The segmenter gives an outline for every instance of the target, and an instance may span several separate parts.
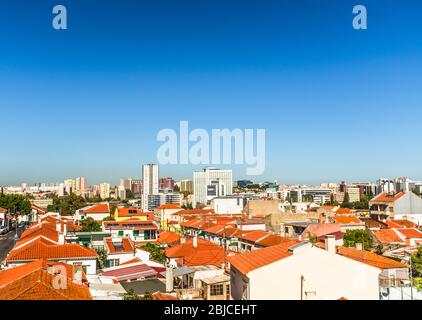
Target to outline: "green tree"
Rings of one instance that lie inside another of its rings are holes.
[[[367,230],[348,230],[344,236],[343,240],[345,248],[346,247],[355,247],[357,243],[362,243],[365,250],[370,250],[372,249],[373,239],[369,231]]]
[[[412,255],[411,259],[412,263],[412,272],[414,277],[417,277],[422,278],[422,246],[421,246],[419,247],[418,248],[417,253]]]
[[[153,297],[151,293],[147,290],[146,290],[144,294],[141,296],[140,300],[153,300]]]
[[[11,214],[27,215],[31,213],[31,202],[30,202],[28,197],[23,195],[14,195],[16,194],[6,195],[0,192],[0,207],[4,208],[5,209]]]
[[[91,217],[89,217],[81,221],[82,229],[83,232],[98,232],[102,230],[101,227],[102,226]]]
[[[99,269],[102,269],[106,267],[107,255],[107,251],[105,249],[101,249],[99,248],[95,250],[97,252],[98,256],[98,261]]]
[[[134,290],[132,288],[128,290],[127,293],[124,294],[123,299],[124,300],[141,300],[141,299],[138,294],[136,294]]]
[[[158,245],[152,243],[148,243],[142,246],[142,248],[148,252],[150,253],[150,257],[151,259],[161,263],[165,263],[166,261],[166,257],[163,249]]]
[[[87,204],[86,200],[83,197],[75,195],[76,194],[72,194],[68,196],[58,197],[56,195],[53,199],[53,204],[47,207],[47,211],[58,212],[62,215],[71,215],[75,214],[76,210],[80,209],[86,206]]]

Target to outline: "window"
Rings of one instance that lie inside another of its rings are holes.
[[[213,296],[219,296],[224,294],[224,286],[225,285],[221,284],[210,285],[210,295]]]
[[[139,235],[139,230],[134,230],[133,232],[133,236],[138,237]]]
[[[123,236],[124,234],[124,232],[122,231],[118,231],[118,236]]]
[[[111,267],[118,266],[119,264],[119,259],[111,259],[107,260],[108,262],[108,266]]]

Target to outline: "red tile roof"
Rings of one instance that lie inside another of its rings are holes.
[[[181,238],[179,234],[169,231],[164,231],[160,233],[157,240],[156,241],[161,244],[173,245],[181,243],[180,242],[180,238]]]
[[[407,268],[407,265],[392,259],[387,258],[369,251],[363,250],[359,250],[355,248],[337,247],[337,253],[346,257],[372,266],[381,269],[406,268]]]
[[[306,229],[303,231],[302,235],[306,240],[310,235],[314,236],[319,237],[341,231],[341,225],[336,223],[337,224],[331,223],[315,223],[317,224],[312,224],[308,225]]]
[[[262,230],[253,230],[243,235],[239,236],[239,240],[240,239],[252,242],[256,242],[263,239],[271,234],[267,232]]]
[[[153,212],[148,212],[140,210],[136,208],[117,208],[118,217],[128,217],[145,216],[149,216],[152,214],[153,216]],[[115,214],[114,212],[113,215]]]
[[[131,241],[127,238],[114,238],[116,239],[108,238],[104,238],[105,243],[107,247],[109,254],[117,254],[128,253],[133,254],[135,250],[135,248]],[[116,245],[120,245],[122,249],[116,249]]]
[[[378,241],[382,243],[402,243],[405,241],[392,229],[379,229],[381,230],[372,231],[373,234]]]
[[[261,240],[257,241],[256,244],[260,246],[268,247],[284,243],[289,242],[291,242],[291,239],[290,239],[276,235],[270,234],[270,235]]]
[[[386,192],[385,192],[378,195],[371,200],[371,202],[378,202],[391,203],[397,200],[403,196],[404,194],[405,196],[405,192],[401,192],[394,194],[390,194]]]
[[[0,272],[0,300],[91,300],[92,298],[87,286],[74,283],[69,275],[73,275],[73,269],[71,265],[43,260],[44,259],[40,259],[33,262],[9,269]],[[63,265],[67,271],[67,276],[66,289],[57,289],[53,287],[53,275],[48,272],[48,265]]]
[[[214,265],[220,267],[224,260],[224,249],[208,241],[198,237],[198,243],[196,248],[193,247],[193,239],[186,241],[186,243],[177,245],[171,248],[165,250],[166,257],[171,258],[181,258],[182,264],[188,266]]]
[[[5,209],[0,207],[0,213],[5,213],[8,211]]]
[[[32,243],[17,249],[12,249],[7,256],[6,260],[10,262],[15,261],[21,261],[41,259],[68,259],[72,258],[79,259],[94,259],[98,257],[97,253],[93,250],[78,244],[49,245],[45,244],[45,243],[38,239]]]
[[[401,219],[399,220],[390,220],[386,222],[389,228],[416,228],[417,226],[418,225],[408,220]]]
[[[261,249],[254,250],[250,252],[236,255],[227,259],[233,267],[246,276],[250,272],[290,256],[293,254],[287,249],[296,244],[300,242],[296,240],[292,240],[287,242],[277,245]]]
[[[335,213],[337,214],[335,215],[340,215],[344,214],[348,215],[353,214],[351,210],[352,209],[346,208],[339,208]]]
[[[407,238],[410,239],[418,238],[422,238],[422,232],[415,228],[397,228],[399,229],[395,229]]]
[[[83,213],[95,214],[99,214],[110,213],[109,204],[107,203],[103,203],[99,204],[93,205],[92,206],[85,208],[87,209],[82,209]]]
[[[335,218],[335,222],[341,224],[361,224],[362,222],[361,220],[354,216],[336,216]]]

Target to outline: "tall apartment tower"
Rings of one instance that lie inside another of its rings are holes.
[[[193,200],[193,204],[195,207],[198,203],[206,205],[214,198],[216,197],[232,195],[233,189],[233,177],[232,170],[225,170],[213,168],[207,168],[202,171],[193,173],[193,191],[194,195]]]
[[[142,172],[143,181],[142,204],[142,210],[147,212],[148,208],[148,195],[155,195],[159,193],[159,170],[157,164],[144,164]]]

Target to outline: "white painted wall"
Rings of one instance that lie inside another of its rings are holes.
[[[422,198],[416,195],[412,192],[408,192],[403,196],[396,200],[394,204],[394,219],[406,219],[418,224],[422,226]]]
[[[211,200],[211,206],[217,214],[238,214],[242,213],[243,207],[243,199],[241,198],[235,197],[231,197],[229,198],[215,198]]]
[[[330,253],[322,249],[311,247],[291,256],[248,273],[247,277],[237,272],[231,275],[237,278],[232,280],[232,298],[241,300],[245,285],[249,286],[247,295],[248,299],[257,300],[267,299],[272,300],[300,300],[301,276],[305,276],[304,291],[315,291],[316,295],[311,299],[330,300],[336,300],[342,297],[352,300],[379,300],[378,277],[381,270],[339,255]]]

